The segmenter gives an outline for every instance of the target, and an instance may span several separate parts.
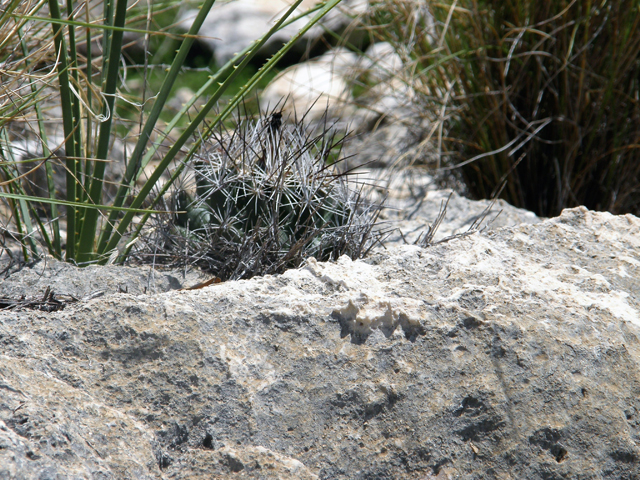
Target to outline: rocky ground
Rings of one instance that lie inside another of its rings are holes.
[[[640,380],[637,367],[640,356],[640,220],[630,215],[618,217],[577,208],[547,221],[489,230],[426,248],[409,245],[387,246],[364,260],[321,264],[310,259],[304,267],[281,275],[215,285],[200,290],[145,294],[140,289],[119,294],[115,287],[128,276],[147,278],[148,270],[102,267],[79,271],[53,262],[26,267],[3,280],[1,291],[27,294],[53,283],[61,293],[65,284],[78,295],[95,288],[109,290],[97,298],[86,298],[57,312],[7,311],[0,314],[0,379],[0,478],[459,478],[463,479],[638,478],[640,451]],[[173,289],[181,281],[161,277],[159,284]]]

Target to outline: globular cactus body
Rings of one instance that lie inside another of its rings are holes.
[[[362,256],[371,244],[371,233],[378,209],[364,203],[359,191],[350,187],[347,177],[327,162],[341,144],[328,129],[314,136],[300,124],[281,124],[277,113],[260,120],[241,122],[233,133],[214,135],[190,162],[187,175],[172,195],[173,211],[182,211],[163,224],[164,239],[162,250],[171,258],[200,265],[223,279],[247,278],[256,275],[281,272],[285,269],[298,266],[305,257],[313,256],[319,260],[331,260],[345,253],[353,258]]]

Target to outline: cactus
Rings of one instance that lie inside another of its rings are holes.
[[[178,213],[157,218],[152,233],[144,236],[146,254],[156,252],[155,261],[163,260],[173,265],[196,264],[224,280],[276,273],[299,266],[305,257],[312,256],[321,261],[331,260],[345,254],[355,258],[363,256],[377,239],[372,232],[379,208],[364,201],[361,186],[330,162],[341,150],[342,140],[327,126],[315,135],[300,122],[282,123],[281,113],[273,113],[258,119],[240,122],[232,133],[219,132],[211,137],[190,161],[180,182],[170,196],[169,207]]]

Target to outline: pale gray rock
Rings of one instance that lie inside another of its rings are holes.
[[[396,52],[394,47],[388,42],[375,43],[368,47],[364,54],[363,60],[361,64],[362,71],[368,76],[368,80],[375,82],[380,82],[396,75],[405,67],[401,57]]]
[[[511,227],[526,223],[537,223],[543,220],[532,212],[515,207],[503,200],[470,200],[451,189],[441,189],[430,174],[423,168],[408,168],[395,172],[384,169],[369,169],[357,174],[357,181],[366,184],[373,184],[378,186],[370,192],[370,200],[375,203],[383,203],[384,207],[380,214],[379,228],[389,232],[385,240],[385,244],[413,244],[423,237],[428,226],[435,223],[442,209],[444,216],[432,240],[437,242],[451,236],[464,234],[472,230],[490,230],[503,227]]]
[[[207,17],[200,30],[200,40],[214,53],[214,57],[219,64],[223,64],[230,60],[239,52],[266,33],[288,8],[293,2],[289,0],[234,0],[226,2],[217,2]],[[368,6],[368,0],[343,0],[339,6],[335,8],[324,17],[319,25],[312,27],[303,37],[297,50],[301,55],[324,34],[325,28],[340,35],[353,21],[355,17],[364,13]],[[272,56],[307,23],[311,16],[285,26],[270,38],[259,53],[264,57]],[[188,10],[182,17],[179,24],[185,31],[189,29],[197,14],[196,10]],[[302,13],[317,4],[318,0],[304,0],[294,16]],[[355,38],[349,38],[353,42],[358,43]]]
[[[393,165],[433,164],[432,160],[437,158],[436,151],[438,118],[436,113],[439,107],[432,105],[426,106],[416,91],[411,71],[397,71],[392,74],[392,68],[398,67],[399,57],[380,61],[384,68],[370,66],[369,70],[360,70],[363,79],[372,77],[376,80],[353,101],[358,108],[351,115],[350,129],[354,134],[346,145],[345,154],[354,156],[348,162],[350,168],[362,165],[378,167],[389,167]],[[365,61],[355,66],[367,65]]]
[[[265,88],[261,95],[261,108],[265,111],[280,110],[286,118],[292,119],[304,117],[306,122],[314,122],[320,120],[326,115],[329,119],[348,118],[355,109],[349,83],[346,76],[350,74],[358,59],[357,55],[343,48],[336,48],[315,59],[295,65],[284,70]]]
[[[351,135],[345,143],[344,154],[347,158],[344,164],[345,169],[352,169],[363,166],[367,168],[388,169],[399,165],[406,166],[416,157],[421,158],[421,154],[416,152],[416,148],[420,143],[423,131],[418,118],[418,123],[411,124],[411,120],[416,118],[409,115],[405,119],[391,118],[383,115],[379,115],[378,111],[360,107],[353,116],[349,124]],[[428,148],[433,149],[430,142]]]
[[[2,478],[305,478],[338,479],[390,478],[525,479],[631,479],[640,477],[640,339],[640,220],[632,215],[618,216],[579,209],[565,210],[559,218],[477,234],[432,247],[399,246],[377,251],[366,260],[319,263],[310,258],[305,267],[281,275],[220,284],[200,290],[149,295],[113,294],[74,305],[56,313],[4,312],[0,315],[0,465]]]
[[[176,271],[163,271],[152,267],[94,266],[89,266],[80,269],[69,263],[59,261],[49,256],[42,260],[26,265],[21,265],[10,261],[7,255],[0,255],[0,296],[11,297],[25,296],[30,297],[42,294],[48,286],[56,294],[74,297],[79,300],[116,293],[143,294],[159,293],[193,286],[210,278],[198,270]],[[14,258],[19,255],[15,251]]]

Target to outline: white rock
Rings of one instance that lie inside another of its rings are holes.
[[[285,115],[297,115],[298,119],[307,112],[307,120],[318,120],[328,110],[329,117],[340,113],[344,114],[352,97],[348,83],[344,76],[350,72],[352,67],[358,60],[356,55],[344,49],[335,49],[323,55],[319,58],[290,67],[277,76],[265,89],[261,96],[261,107],[265,110],[273,109],[276,105],[282,108]]]
[[[435,478],[577,478],[640,478],[638,366],[640,359],[640,219],[632,215],[616,216],[580,208],[565,210],[559,218],[486,232],[425,249],[412,246],[390,246],[358,261],[314,262],[281,275],[217,284],[195,290],[148,295],[116,293],[120,279],[147,277],[140,269],[101,267],[78,268],[50,260],[10,270],[0,287],[4,296],[41,295],[47,287],[82,298],[78,289],[105,284],[106,295],[70,304],[63,311],[1,311],[0,478],[89,478],[91,472],[106,472],[104,478],[270,478],[293,479],[336,478],[432,478],[437,466],[448,465]]]
[[[234,0],[224,3],[216,3],[200,29],[201,41],[213,50],[216,62],[224,64],[253,41],[265,34],[286,11],[292,2],[291,0]],[[361,0],[343,1],[339,7],[333,9],[322,21],[322,25],[331,30],[339,31],[352,21],[350,17],[364,12],[368,5],[368,1]],[[273,54],[305,25],[311,17],[307,17],[286,26],[271,37],[260,52],[266,56]],[[198,12],[190,9],[181,17],[180,24],[185,31],[189,29]],[[323,27],[316,25],[305,34],[304,42],[319,38],[324,32]],[[304,0],[293,15],[299,15],[318,3],[317,0]]]
[[[396,52],[393,46],[387,42],[373,43],[366,51],[361,66],[362,69],[372,81],[382,81],[400,72],[403,67],[403,62],[401,58]]]

